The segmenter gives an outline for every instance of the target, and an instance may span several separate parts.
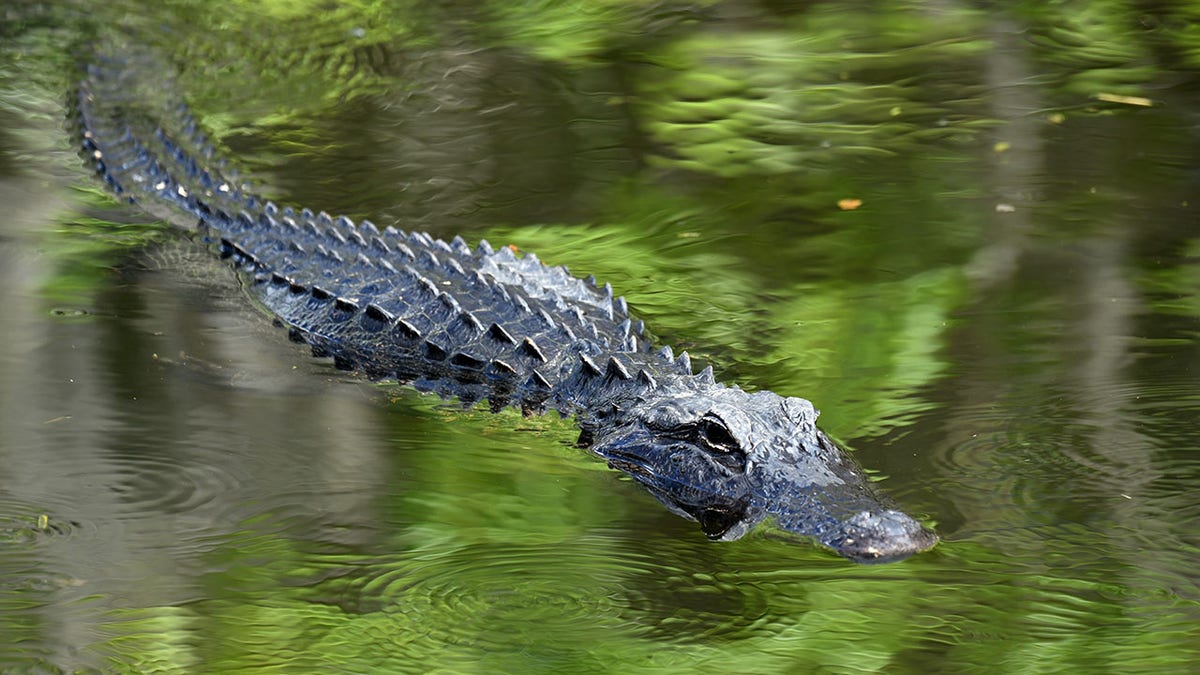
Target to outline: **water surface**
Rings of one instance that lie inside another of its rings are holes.
[[[1200,661],[1200,408],[1199,51],[1186,17],[1105,3],[983,13],[952,3],[576,3],[568,5],[384,3],[120,3],[102,9],[65,2],[0,8],[0,327],[0,670],[22,672],[636,672],[1183,671]],[[719,545],[575,446],[571,422],[470,409],[345,375],[293,345],[245,300],[234,275],[185,236],[106,196],[75,154],[63,119],[78,48],[118,32],[161,50],[208,130],[268,197],[386,224],[508,244],[612,283],[655,334],[742,385],[812,398],[827,430],[846,443],[900,505],[938,527],[942,544],[902,563],[866,568],[765,530]]]

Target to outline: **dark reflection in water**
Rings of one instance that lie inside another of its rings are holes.
[[[0,671],[217,672],[627,672],[1186,671],[1200,660],[1200,501],[1200,273],[1194,42],[1187,15],[1108,1],[982,13],[951,3],[582,3],[389,4],[385,7],[120,2],[103,9],[67,2],[0,8]],[[553,418],[492,415],[347,377],[299,350],[248,305],[231,273],[188,240],[101,196],[67,142],[62,103],[74,71],[67,46],[116,29],[166,53],[205,125],[266,194],[279,199],[445,235],[486,236],[613,282],[652,329],[745,386],[810,397],[896,501],[936,522],[944,543],[904,563],[864,569],[766,531],[719,546],[573,446],[572,426]]]

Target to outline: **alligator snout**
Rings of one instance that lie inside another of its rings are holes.
[[[904,513],[888,509],[876,512],[862,511],[847,519],[838,534],[826,543],[842,556],[859,563],[880,563],[897,561],[933,547],[938,541],[938,536]]]

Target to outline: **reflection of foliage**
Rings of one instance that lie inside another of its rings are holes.
[[[669,1],[662,2],[646,2],[642,0],[573,0],[569,1],[513,2],[499,0],[488,3],[488,29],[500,35],[503,44],[526,49],[543,59],[562,62],[585,62],[601,58],[605,53],[626,48],[630,42],[641,42],[654,32],[676,27],[690,19],[705,5],[716,4],[716,0],[702,0],[692,3]]]
[[[1148,46],[1135,31],[1138,21],[1137,15],[1122,3],[1108,2],[1063,2],[1059,3],[1027,3],[1022,11],[1030,21],[1031,43],[1036,46],[1039,60],[1053,67],[1052,74],[1064,80],[1062,87],[1065,92],[1091,97],[1101,93],[1131,95],[1145,94],[1144,85],[1158,72],[1150,58]]]
[[[64,133],[62,102],[74,75],[72,54],[62,48],[67,30],[61,8],[30,8],[31,13],[5,27],[15,31],[0,52],[0,117],[13,120],[0,131],[0,172],[10,171],[27,176],[41,176],[43,181],[52,176],[75,175],[82,163],[73,146],[73,140]],[[51,270],[40,287],[48,302],[75,308],[88,303],[105,276],[123,256],[162,238],[163,228],[144,224],[120,224],[68,211],[61,215],[53,228],[36,234],[41,254]],[[112,204],[111,194],[90,185],[74,192],[76,207],[102,208]],[[75,316],[73,310],[60,307],[61,316]],[[53,196],[46,201],[55,204]],[[11,133],[12,145],[7,144]]]
[[[166,232],[164,224],[122,224],[95,218],[78,216],[61,224],[42,238],[42,250],[54,267],[55,273],[42,285],[42,292],[49,301],[75,306],[87,302],[96,289],[102,287],[99,280],[111,273],[112,267],[131,252],[142,250],[151,244],[162,240]]]
[[[232,536],[214,570],[203,577],[220,598],[111,613],[107,627],[113,638],[96,646],[117,668],[179,673],[197,666],[224,673],[275,669],[288,672],[409,672],[438,668],[453,672],[655,672],[774,673],[796,668],[862,672],[940,670],[946,663],[979,665],[1009,673],[1060,670],[1184,670],[1196,657],[1195,603],[1112,582],[1138,571],[1113,560],[1090,559],[1088,567],[1109,569],[1112,576],[1081,575],[1073,549],[1094,547],[1095,532],[1075,528],[1042,543],[1020,535],[1021,544],[1049,548],[1044,571],[1030,574],[1019,556],[970,544],[949,544],[915,564],[883,568],[849,567],[790,548],[785,554],[797,564],[783,570],[776,566],[786,544],[757,538],[735,546],[683,545],[677,540],[638,542],[614,538],[604,531],[581,531],[536,544],[504,539],[514,535],[490,526],[411,544],[394,542],[381,554],[306,550],[302,544],[265,531],[271,524],[259,522]]]
[[[1145,15],[1145,20],[1153,22],[1151,26],[1158,29],[1159,33],[1166,38],[1166,45],[1169,49],[1178,54],[1184,65],[1192,69],[1200,69],[1200,3],[1192,2],[1182,2],[1165,4],[1156,8],[1157,13]]]
[[[1145,273],[1142,280],[1142,286],[1153,295],[1152,306],[1159,313],[1200,318],[1200,239],[1192,239],[1187,244],[1178,265]]]
[[[980,126],[978,114],[968,115],[974,103],[958,89],[953,75],[917,80],[893,78],[900,67],[917,63],[936,73],[936,62],[975,57],[987,49],[987,43],[964,33],[947,33],[954,21],[911,22],[870,33],[871,23],[865,16],[861,22],[841,17],[840,23],[802,24],[783,30],[726,30],[701,33],[669,43],[647,57],[658,66],[637,83],[640,113],[646,117],[646,130],[668,152],[657,160],[668,165],[725,176],[786,174],[856,157],[867,158],[913,150],[923,141],[934,139],[969,139]]]
[[[910,422],[913,415],[934,405],[918,393],[939,378],[945,369],[941,354],[950,312],[965,295],[962,276],[952,270],[934,270],[893,283],[877,283],[839,290],[825,287],[801,288],[786,294],[794,300],[777,310],[781,320],[790,320],[795,329],[787,333],[787,338],[772,352],[788,357],[772,366],[784,370],[777,376],[780,381],[791,381],[795,390],[826,404],[822,422],[830,429],[845,430],[857,437],[875,436]]]
[[[577,273],[592,273],[624,290],[633,310],[677,349],[684,348],[736,379],[763,382],[783,391],[813,397],[831,410],[826,419],[833,429],[852,429],[857,436],[881,434],[929,405],[918,393],[942,375],[943,367],[938,354],[949,314],[963,298],[963,277],[948,267],[883,282],[866,272],[873,267],[905,272],[913,253],[904,246],[887,246],[873,252],[859,240],[865,230],[850,228],[795,244],[783,233],[777,247],[799,247],[795,259],[810,258],[809,271],[864,268],[862,276],[841,286],[795,280],[785,271],[776,278],[764,278],[769,262],[760,246],[736,252],[740,240],[730,238],[726,256],[715,252],[714,247],[694,245],[727,230],[726,219],[739,220],[738,214],[691,210],[686,206],[638,214],[636,204],[612,201],[618,223],[587,227],[548,227],[490,230],[497,243],[516,243],[551,263],[569,259]],[[911,230],[898,234],[903,241],[924,242],[926,256],[931,253],[928,242]],[[875,218],[898,218],[897,212],[874,211]]]
[[[366,1],[328,3],[312,1],[220,4],[186,0],[162,5],[152,4],[143,15],[122,18],[127,34],[136,26],[135,41],[158,47],[171,58],[192,104],[206,112],[205,122],[212,130],[223,131],[234,114],[238,120],[271,121],[273,117],[312,112],[343,104],[356,97],[375,93],[392,83],[386,79],[396,68],[403,49],[429,43],[420,29],[425,23],[411,3],[386,3]],[[238,100],[238,106],[228,106],[228,100]]]
[[[197,651],[193,639],[196,628],[201,625],[200,618],[188,607],[168,607],[145,609],[119,610],[110,614],[114,635],[112,645],[101,644],[99,651],[109,659],[111,665],[123,672],[192,673],[204,665],[204,659]]]
[[[5,47],[0,50],[0,174],[19,168],[25,172],[61,169],[51,163],[69,158],[65,153],[57,152],[63,145],[61,101],[69,79],[62,75],[71,68],[71,56],[62,49],[62,37],[55,31],[37,29],[24,25],[13,37],[3,37]]]

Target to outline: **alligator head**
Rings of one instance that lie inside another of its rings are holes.
[[[860,468],[815,425],[818,413],[808,401],[765,392],[748,393],[734,387],[715,385],[639,400],[636,405],[614,406],[601,424],[589,425],[592,451],[608,460],[610,465],[631,475],[672,511],[699,522],[704,532],[714,540],[732,540],[741,537],[759,522],[770,518],[783,531],[814,538],[846,558],[859,562],[884,562],[898,560],[936,545],[937,536],[910,517],[889,507],[872,491]]]

